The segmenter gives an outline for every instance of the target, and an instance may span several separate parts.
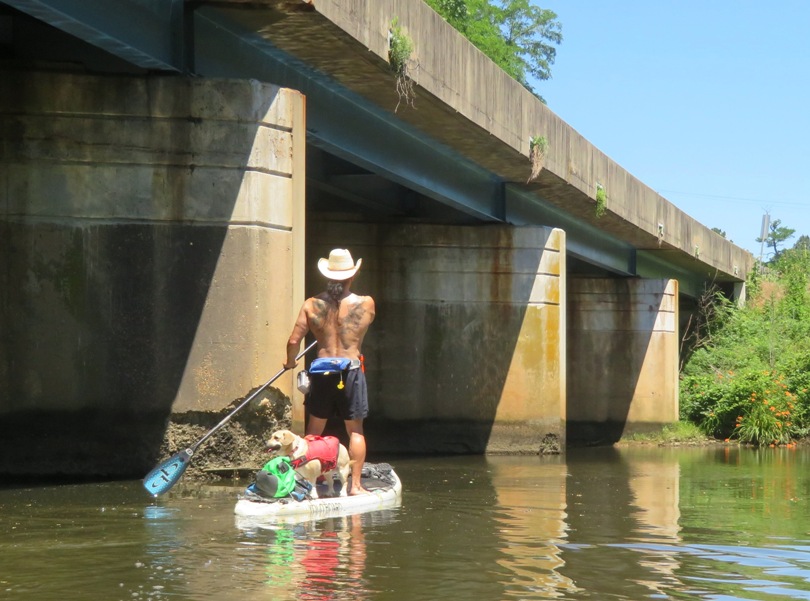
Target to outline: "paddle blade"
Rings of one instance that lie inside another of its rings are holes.
[[[153,469],[143,480],[143,484],[148,493],[154,496],[157,496],[166,492],[181,478],[188,465],[192,455],[192,450],[186,449],[171,457]]]

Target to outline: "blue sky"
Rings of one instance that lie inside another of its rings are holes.
[[[802,234],[810,235],[810,0],[775,0],[770,3],[738,0],[535,0],[537,5],[555,11],[562,26],[564,40],[558,48],[551,79],[535,86],[554,112],[618,164],[688,214],[708,226],[723,229],[729,239],[759,257],[761,245],[756,242],[765,212],[796,232],[786,245],[791,247]]]

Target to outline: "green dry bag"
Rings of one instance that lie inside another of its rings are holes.
[[[281,456],[273,459],[266,463],[256,476],[256,486],[265,495],[277,498],[286,497],[292,492],[295,487],[296,481],[296,474],[290,463],[290,459],[285,456]]]

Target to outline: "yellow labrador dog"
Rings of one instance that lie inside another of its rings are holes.
[[[319,498],[316,483],[319,476],[323,475],[331,492],[333,479],[336,475],[340,482],[340,489],[339,496],[346,496],[348,480],[352,464],[346,447],[339,442],[337,438],[330,436],[323,437],[317,436],[301,437],[288,430],[278,430],[272,434],[266,444],[269,451],[275,456],[286,456],[290,458],[293,469],[312,485],[311,498]]]

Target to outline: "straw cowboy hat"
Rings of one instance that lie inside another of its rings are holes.
[[[333,249],[330,254],[328,259],[324,258],[319,259],[318,264],[318,268],[323,275],[330,280],[343,281],[351,278],[356,274],[362,263],[362,259],[358,259],[355,265],[350,252],[346,249]]]

